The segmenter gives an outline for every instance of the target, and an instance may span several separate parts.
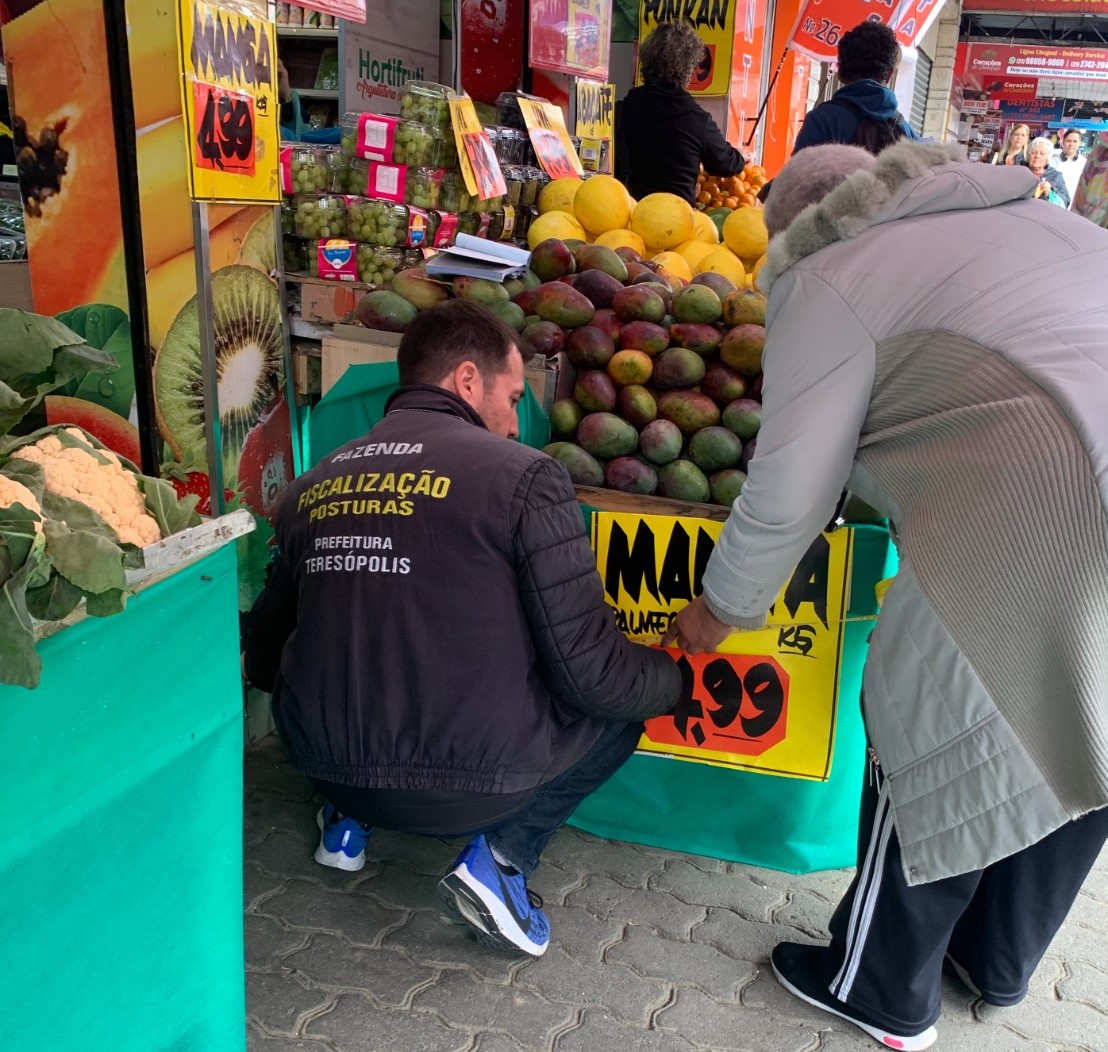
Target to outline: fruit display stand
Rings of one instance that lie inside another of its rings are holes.
[[[39,627],[43,674],[37,690],[0,686],[0,756],[7,782],[0,802],[0,938],[5,958],[6,1047],[133,1050],[170,1049],[238,1050],[245,1046],[241,823],[243,725],[238,633],[236,539],[254,528],[253,516],[241,510],[181,532],[145,549],[147,568],[128,580],[134,594],[123,612],[110,618],[86,617],[81,607],[63,623]]]
[[[853,865],[855,858],[860,789],[865,767],[865,740],[860,709],[862,671],[876,610],[875,584],[895,572],[895,554],[884,526],[846,525],[825,537],[832,558],[823,564],[804,562],[771,615],[769,631],[732,636],[725,660],[738,674],[729,693],[727,668],[712,665],[722,654],[693,660],[697,683],[692,710],[650,722],[641,748],[617,774],[579,806],[569,823],[597,835],[798,873]],[[578,487],[578,495],[593,541],[609,601],[619,610],[645,611],[648,619],[627,627],[647,629],[639,638],[660,635],[669,617],[649,619],[650,571],[663,603],[654,608],[675,611],[685,603],[665,601],[694,592],[711,546],[703,535],[717,532],[729,509]],[[603,527],[610,512],[618,515],[632,554],[619,566]],[[669,524],[686,547],[658,540],[649,552],[640,549],[639,522],[661,535]],[[778,718],[774,720],[772,690],[779,676],[786,685]],[[704,747],[716,750],[709,762],[699,762],[697,739],[703,736]],[[776,668],[771,684],[757,676],[769,663]],[[643,599],[642,605],[628,601],[628,587]]]

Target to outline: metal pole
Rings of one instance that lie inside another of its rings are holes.
[[[752,128],[750,134],[744,143],[744,147],[749,147],[757,132],[759,125],[767,107],[769,99],[773,91],[779,75],[788,54],[787,46],[783,52],[771,79]]]
[[[221,515],[225,512],[222,448],[222,431],[219,418],[218,381],[211,284],[212,280],[209,237],[210,233],[208,207],[206,202],[192,202],[197,288],[197,300],[207,456],[212,515]]]

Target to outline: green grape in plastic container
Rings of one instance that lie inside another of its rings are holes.
[[[354,240],[387,247],[404,246],[408,241],[409,210],[406,206],[369,198],[357,198],[351,200],[348,211],[350,235]]]
[[[294,228],[297,236],[313,240],[346,237],[348,232],[347,206],[344,197],[336,195],[312,194],[296,195],[295,202]]]
[[[438,169],[425,168],[409,168],[406,175],[405,194],[405,203],[427,210],[439,208],[440,189],[444,173]]]
[[[401,98],[400,113],[403,118],[419,122],[443,133],[452,127],[448,99],[451,89],[443,85],[424,81],[408,81]]]
[[[404,267],[405,251],[399,248],[359,243],[356,250],[356,255],[359,279],[363,283],[374,285],[384,285],[390,283],[397,272]]]
[[[434,164],[436,157],[436,138],[432,129],[415,121],[402,120],[397,123],[393,148],[393,159],[394,163],[417,167],[426,167]]]
[[[325,192],[332,189],[332,179],[333,163],[331,157],[339,152],[336,147],[312,146],[296,146],[291,149],[290,172],[293,193]]]

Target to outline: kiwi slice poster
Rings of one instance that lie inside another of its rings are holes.
[[[142,267],[145,273],[149,344],[136,355],[132,340],[106,26],[103,0],[4,0],[9,18],[3,29],[35,311],[56,316],[91,344],[113,353],[120,367],[45,399],[45,419],[28,419],[27,426],[74,422],[130,461],[141,463],[134,362],[149,370],[162,471],[182,494],[197,494],[201,514],[212,513],[208,478],[194,232],[188,179],[189,161],[177,37],[179,17],[220,17],[219,3],[179,0],[126,0],[126,14],[141,229]],[[282,321],[278,291],[273,207],[260,205],[213,204],[209,206],[209,259],[226,508],[247,507],[255,514],[259,530],[240,541],[240,606],[250,606],[263,581],[276,503],[294,475],[290,413],[285,397]]]

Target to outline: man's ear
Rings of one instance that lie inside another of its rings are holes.
[[[456,393],[472,405],[476,405],[480,401],[483,394],[483,386],[478,369],[472,361],[463,361],[455,369],[452,376]]]

